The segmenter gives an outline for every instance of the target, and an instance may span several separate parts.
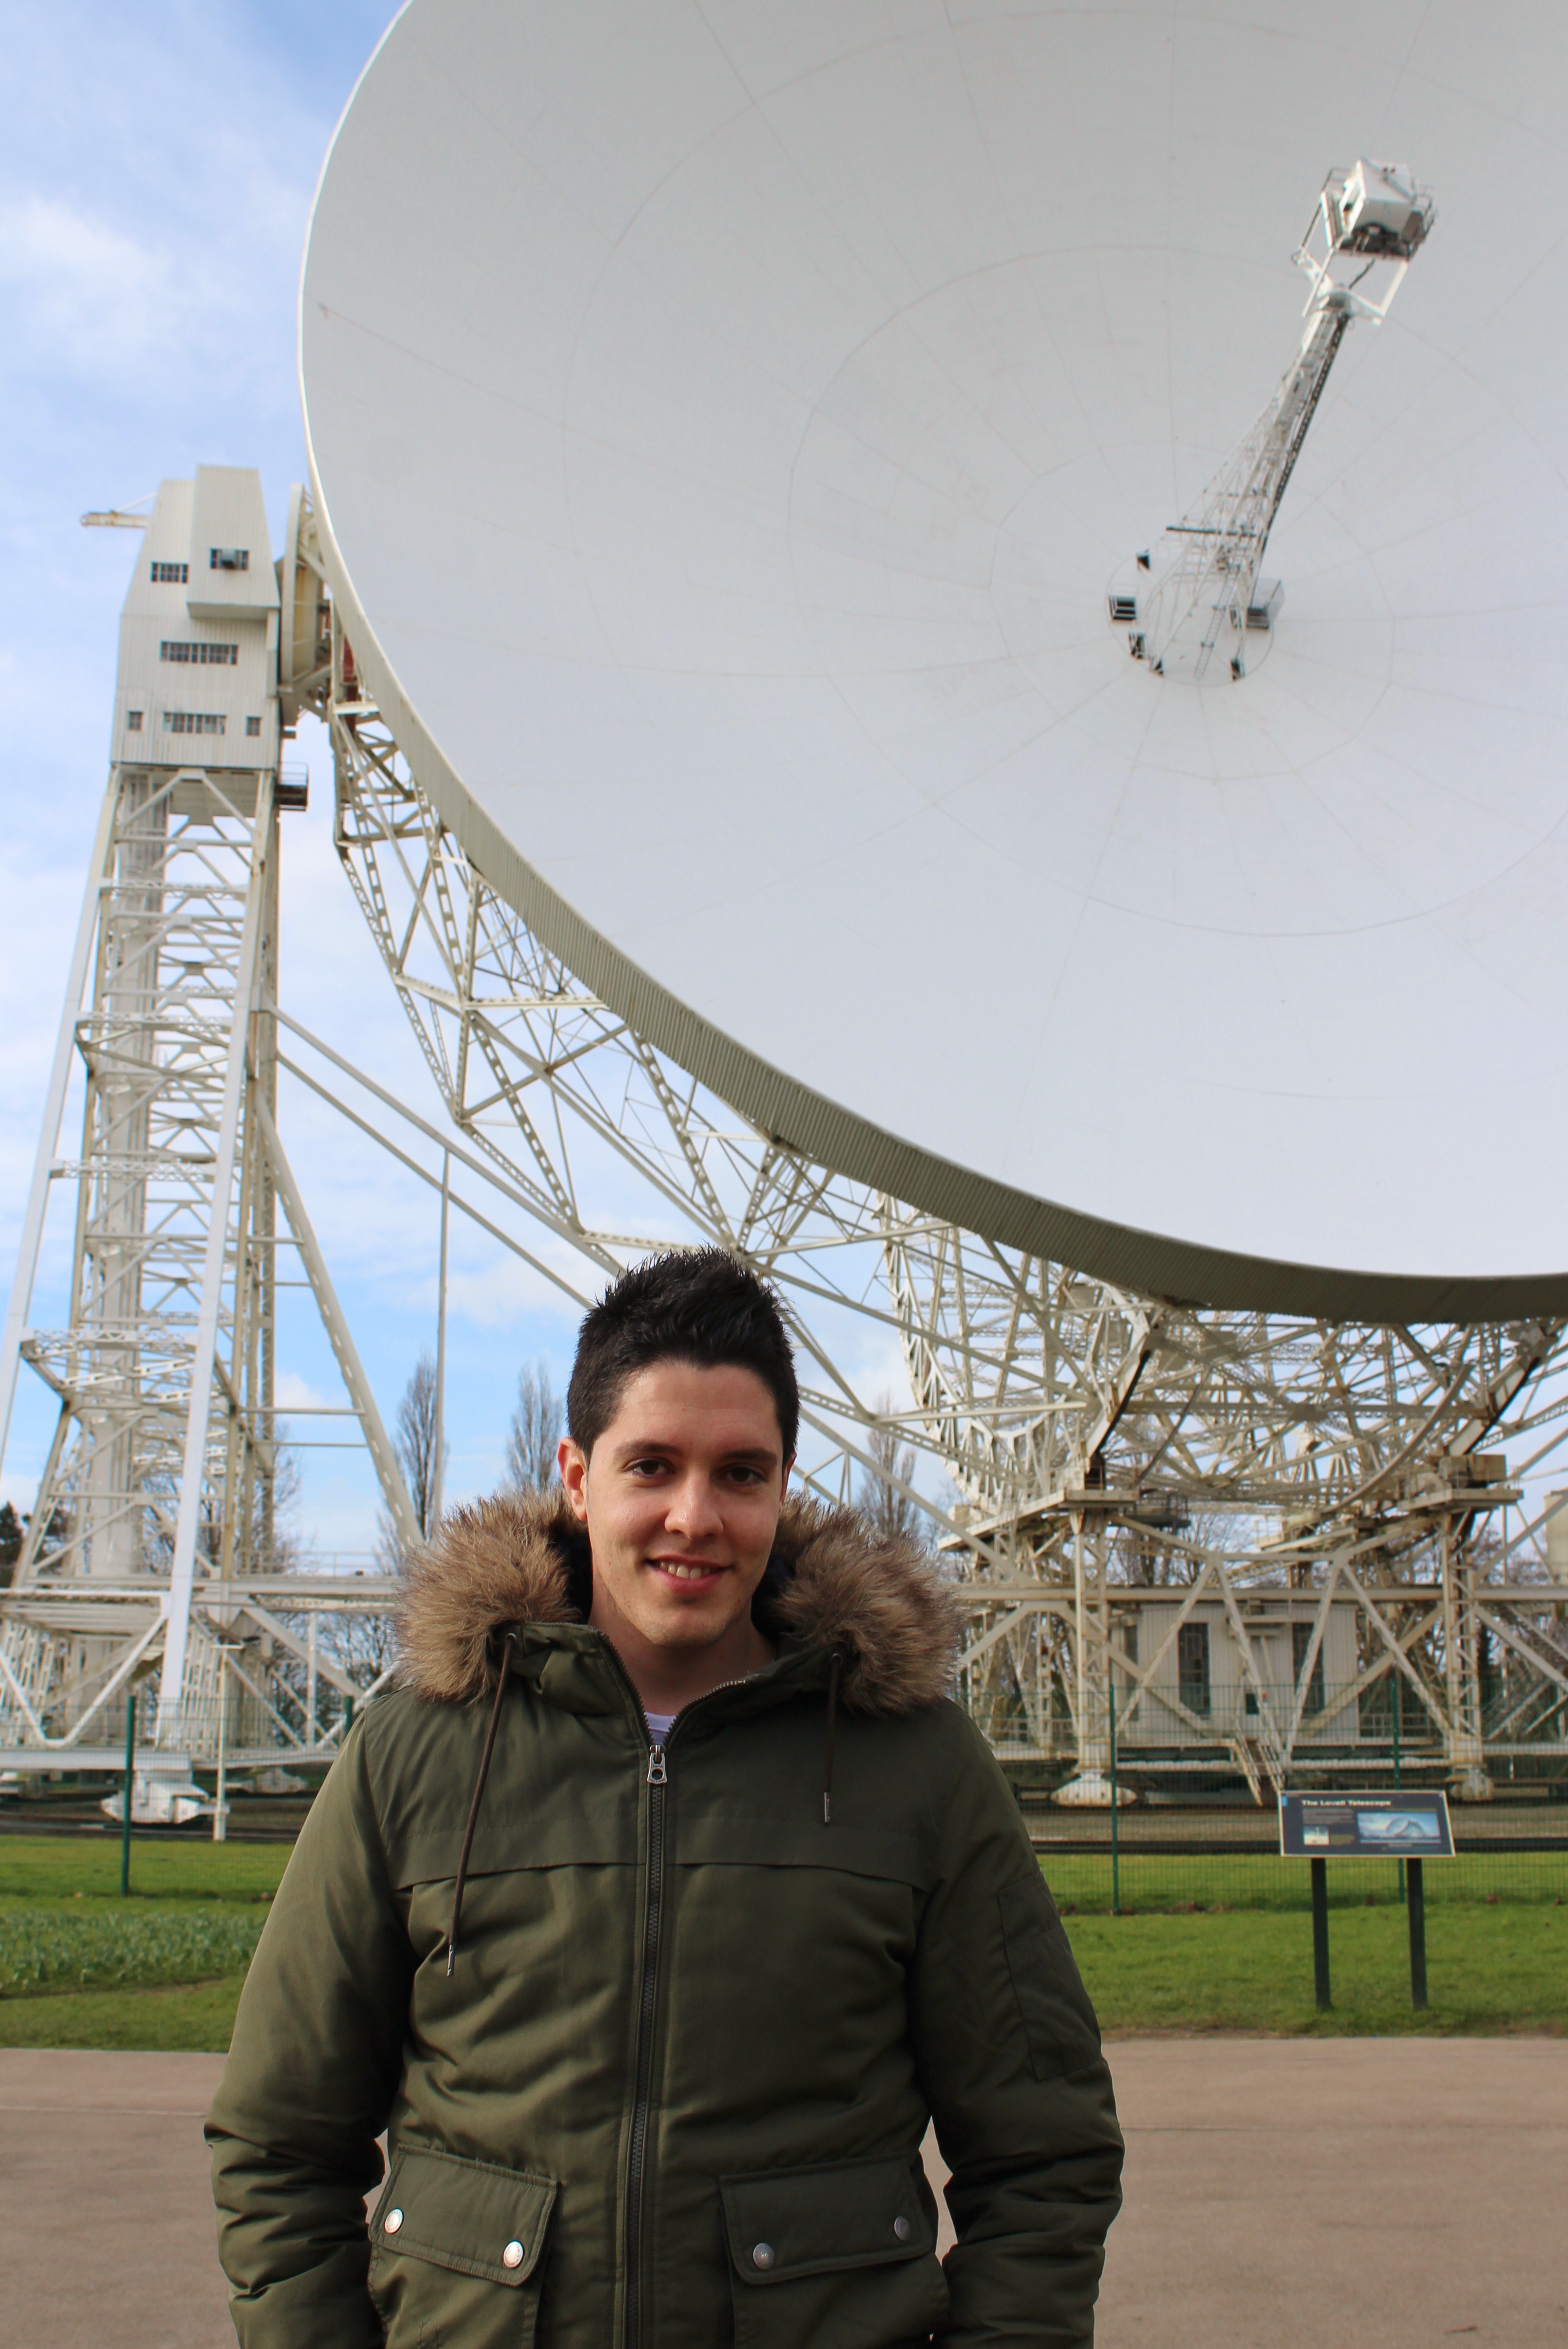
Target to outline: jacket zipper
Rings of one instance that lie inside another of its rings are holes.
[[[628,2158],[627,2207],[627,2278],[625,2349],[642,2349],[642,2271],[643,2212],[664,1867],[665,1797],[669,1778],[667,1747],[653,1741],[639,1698],[617,1658],[620,1674],[638,1706],[649,1741],[646,1771],[649,1802],[642,1973],[635,2065],[635,2091]],[[705,1693],[709,1697],[743,1683],[732,1680]]]
[[[646,2145],[649,2108],[663,1872],[664,1805],[669,1773],[664,1747],[649,1741],[646,1777],[649,1803],[642,1976],[637,2044],[634,2104],[628,2160],[627,2250],[628,2265],[626,2349],[642,2349],[642,2249]]]

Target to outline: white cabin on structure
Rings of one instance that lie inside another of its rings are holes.
[[[278,767],[280,713],[276,689],[279,598],[259,473],[250,469],[201,465],[193,481],[167,480],[161,484],[122,615],[111,763],[126,769],[188,769],[230,779],[221,789],[241,815],[254,812],[255,778]],[[183,812],[178,784],[173,802]]]
[[[1356,1605],[1349,1597],[1332,1599],[1315,1654],[1312,1643],[1321,1608],[1321,1592],[1238,1593],[1238,1609],[1251,1651],[1255,1673],[1249,1673],[1231,1613],[1222,1599],[1200,1599],[1183,1615],[1184,1593],[1173,1588],[1116,1595],[1112,1606],[1112,1640],[1133,1664],[1154,1669],[1141,1687],[1130,1671],[1116,1671],[1117,1747],[1129,1754],[1139,1748],[1197,1747],[1259,1733],[1262,1715],[1256,1682],[1261,1679],[1277,1732],[1289,1729],[1303,1679],[1306,1692],[1296,1744],[1341,1745],[1360,1736],[1359,1709],[1352,1691],[1358,1672]]]

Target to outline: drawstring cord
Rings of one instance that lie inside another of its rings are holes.
[[[453,1972],[465,1881],[483,1796],[488,1775],[511,1664],[511,1652],[518,1638],[515,1630],[506,1631],[496,1689],[466,1824],[456,1875],[447,1950],[446,1973],[450,1977]]]
[[[836,1652],[830,1659],[828,1684],[823,1797],[823,1822],[825,1826],[831,1824],[831,1799],[838,1688],[842,1660]]]

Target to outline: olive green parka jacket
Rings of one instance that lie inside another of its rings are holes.
[[[365,1708],[307,1819],[254,1959],[208,2131],[233,2310],[243,2349],[888,2349],[1089,2343],[1106,2230],[1117,2208],[1121,2143],[1095,2020],[1009,1788],[967,1715],[940,1694],[951,1667],[953,1617],[939,1577],[905,1545],[873,1540],[855,1515],[790,1503],[753,1612],[778,1661],[683,1710],[659,1750],[614,1650],[585,1622],[592,1574],[580,1527],[559,1499],[501,1499],[457,1513],[410,1580],[401,1689]],[[936,2209],[919,2149],[934,2116],[958,2244],[938,2263]],[[473,1798],[478,1813],[450,1970],[448,1945],[460,1852]],[[390,2168],[366,2224],[386,2129]]]

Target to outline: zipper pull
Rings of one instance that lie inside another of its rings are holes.
[[[664,1786],[668,1782],[668,1776],[665,1750],[662,1744],[650,1744],[647,1774],[647,1783],[651,1786]]]

